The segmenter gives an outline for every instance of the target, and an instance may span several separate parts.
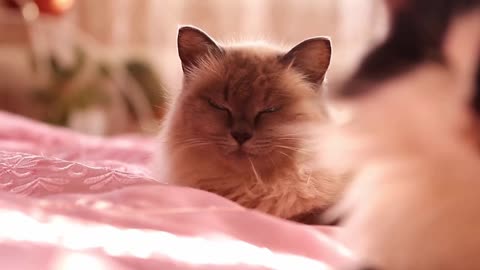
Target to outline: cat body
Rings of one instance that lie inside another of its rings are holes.
[[[157,177],[175,184],[202,189],[223,196],[244,206],[283,218],[289,218],[316,209],[324,209],[334,201],[342,185],[339,177],[322,166],[321,159],[313,159],[308,147],[315,142],[317,128],[328,123],[329,119],[322,104],[322,83],[330,61],[330,41],[324,38],[316,38],[304,41],[288,52],[262,43],[220,46],[207,35],[198,29],[191,27],[183,27],[179,30],[178,41],[179,53],[184,73],[183,87],[171,107],[161,132],[156,164]]]
[[[404,16],[410,14],[410,20],[414,24],[402,24],[392,27],[399,27],[386,42],[373,50],[361,67],[374,67],[373,63],[379,64],[377,55],[388,56],[390,64],[395,64],[398,59],[405,66],[389,68],[389,72],[377,77],[378,71],[382,66],[375,67],[376,71],[360,70],[346,86],[355,88],[340,93],[336,105],[341,107],[345,116],[344,122],[329,132],[332,138],[324,140],[340,157],[330,160],[355,171],[352,182],[337,205],[326,215],[335,218],[343,216],[341,238],[357,258],[361,267],[353,269],[414,270],[443,269],[480,269],[480,260],[477,254],[480,249],[480,237],[477,232],[480,225],[480,161],[478,138],[478,109],[474,108],[474,100],[480,90],[478,83],[480,63],[480,5],[474,1],[439,1],[420,0],[416,1],[404,1]],[[415,26],[428,24],[432,35],[415,40],[400,34],[408,32],[406,26]],[[410,47],[418,49],[416,56],[407,61],[398,50],[390,50],[399,43],[388,43],[392,40],[410,42]],[[437,3],[439,8],[447,7],[447,13],[437,12]],[[424,7],[423,12],[418,12],[416,5]],[[432,43],[424,42],[424,38],[436,41]],[[448,13],[461,8],[461,13]]]

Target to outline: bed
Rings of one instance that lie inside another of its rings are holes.
[[[243,208],[223,198],[203,191],[169,185],[165,179],[153,180],[146,165],[154,148],[153,138],[130,135],[105,138],[87,136],[65,129],[51,126],[4,112],[0,112],[0,269],[65,269],[69,270],[82,269],[98,270],[117,269],[337,269],[351,258],[350,254],[335,238],[337,231],[335,227],[307,226],[285,221]]]

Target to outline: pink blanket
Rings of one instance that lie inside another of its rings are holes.
[[[99,270],[108,269],[314,269],[319,270],[339,267],[349,260],[349,253],[334,238],[335,228],[305,226],[285,221],[243,208],[218,196],[202,191],[166,185],[153,181],[146,166],[154,146],[152,139],[132,136],[109,138],[91,137],[38,123],[0,111],[0,269],[66,269],[70,270],[81,269]]]

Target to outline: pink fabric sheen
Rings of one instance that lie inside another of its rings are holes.
[[[163,184],[150,176],[147,166],[154,148],[154,138],[133,135],[105,138],[82,135],[66,129],[50,126],[0,111],[0,269],[66,269],[70,270],[81,269],[263,269],[327,269],[340,267],[350,260],[349,254],[335,239],[336,228],[308,226],[282,220],[245,208],[211,193],[193,189]]]

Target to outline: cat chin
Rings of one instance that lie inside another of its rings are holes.
[[[227,163],[235,162],[235,167],[237,167],[241,164],[245,164],[247,166],[251,166],[250,162],[258,159],[264,157],[264,155],[253,154],[249,152],[245,151],[241,149],[237,149],[223,154]]]
[[[244,160],[246,161],[260,158],[264,158],[271,154],[273,150],[269,149],[262,148],[261,151],[254,149],[251,148],[247,146],[248,147],[236,147],[232,149],[223,149],[223,154],[226,158],[230,159],[239,160]]]
[[[247,160],[251,158],[254,158],[255,156],[241,149],[237,149],[233,151],[228,153],[227,154],[226,156],[231,159],[240,160]]]
[[[240,149],[236,149],[229,152],[224,152],[220,154],[221,159],[219,159],[223,166],[227,168],[232,172],[243,174],[246,172],[250,173],[253,166],[258,173],[266,174],[270,173],[273,168],[273,164],[283,164],[282,156],[278,157],[272,154],[272,152],[252,153],[248,151]]]

